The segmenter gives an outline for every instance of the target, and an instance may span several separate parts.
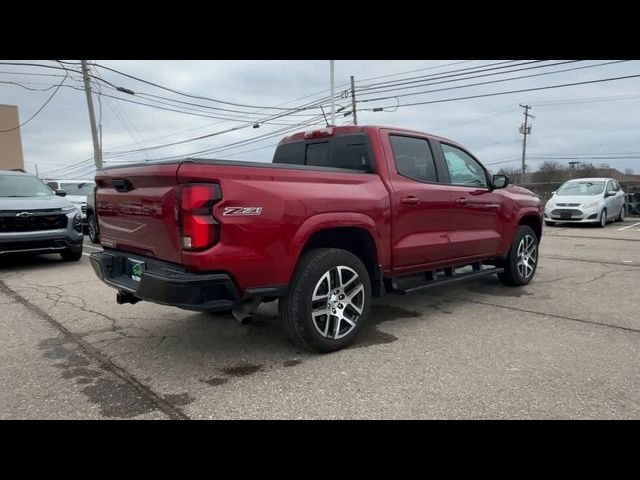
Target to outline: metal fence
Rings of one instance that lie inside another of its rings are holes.
[[[640,181],[617,181],[626,195],[626,206],[628,215],[633,215],[640,216]],[[533,183],[517,184],[532,191],[541,198],[542,202],[545,203],[549,200],[553,192],[557,190],[564,182],[548,182],[544,183]]]

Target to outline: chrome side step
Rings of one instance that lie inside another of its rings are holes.
[[[472,264],[449,267],[432,271],[423,272],[423,273],[398,277],[393,277],[391,280],[392,292],[404,295],[418,292],[432,287],[453,284],[483,277],[504,272],[504,268],[494,267],[483,267],[482,263],[477,262]],[[470,271],[457,272],[459,270],[467,267],[471,267]]]

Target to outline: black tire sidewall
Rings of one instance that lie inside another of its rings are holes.
[[[339,350],[349,345],[353,342],[368,320],[372,299],[370,278],[367,269],[357,256],[347,251],[338,249],[317,249],[305,255],[295,273],[294,278],[284,302],[281,303],[282,308],[286,308],[285,321],[294,322],[293,328],[301,345],[309,349],[320,352],[329,352]],[[336,340],[323,337],[315,327],[311,315],[312,306],[311,297],[317,283],[326,272],[340,264],[351,268],[357,272],[364,287],[364,298],[365,302],[363,312],[358,321],[355,328],[346,336]]]
[[[599,226],[603,228],[606,226],[606,218],[607,212],[606,208],[602,210],[600,219]]]
[[[516,286],[523,286],[529,284],[535,275],[539,261],[539,240],[532,228],[526,225],[520,225],[513,240],[505,267],[505,272],[509,284]],[[536,242],[536,260],[532,274],[528,278],[523,278],[520,274],[517,267],[517,252],[519,244],[526,235],[532,236]]]
[[[97,229],[93,215],[88,218],[88,222],[89,238],[92,243],[97,244],[99,241],[97,233]],[[92,234],[93,231],[93,236]]]

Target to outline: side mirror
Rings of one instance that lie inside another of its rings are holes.
[[[497,189],[506,187],[509,183],[509,178],[507,175],[497,174],[498,175],[493,175],[492,182],[492,189]]]
[[[551,196],[555,195],[556,191],[552,191],[551,194]]]
[[[59,189],[55,189],[57,190],[54,190],[55,194],[59,196],[64,197],[67,195],[67,192],[63,190]]]
[[[616,192],[614,191],[608,191],[605,193],[605,197],[615,196],[616,194]]]

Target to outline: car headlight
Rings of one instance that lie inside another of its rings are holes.
[[[76,231],[81,232],[82,232],[82,217],[81,213],[77,212],[73,219],[73,227]]]
[[[600,202],[599,200],[595,200],[595,201],[588,202],[583,204],[582,207],[583,208],[587,209],[589,208],[593,208],[598,206]]]

